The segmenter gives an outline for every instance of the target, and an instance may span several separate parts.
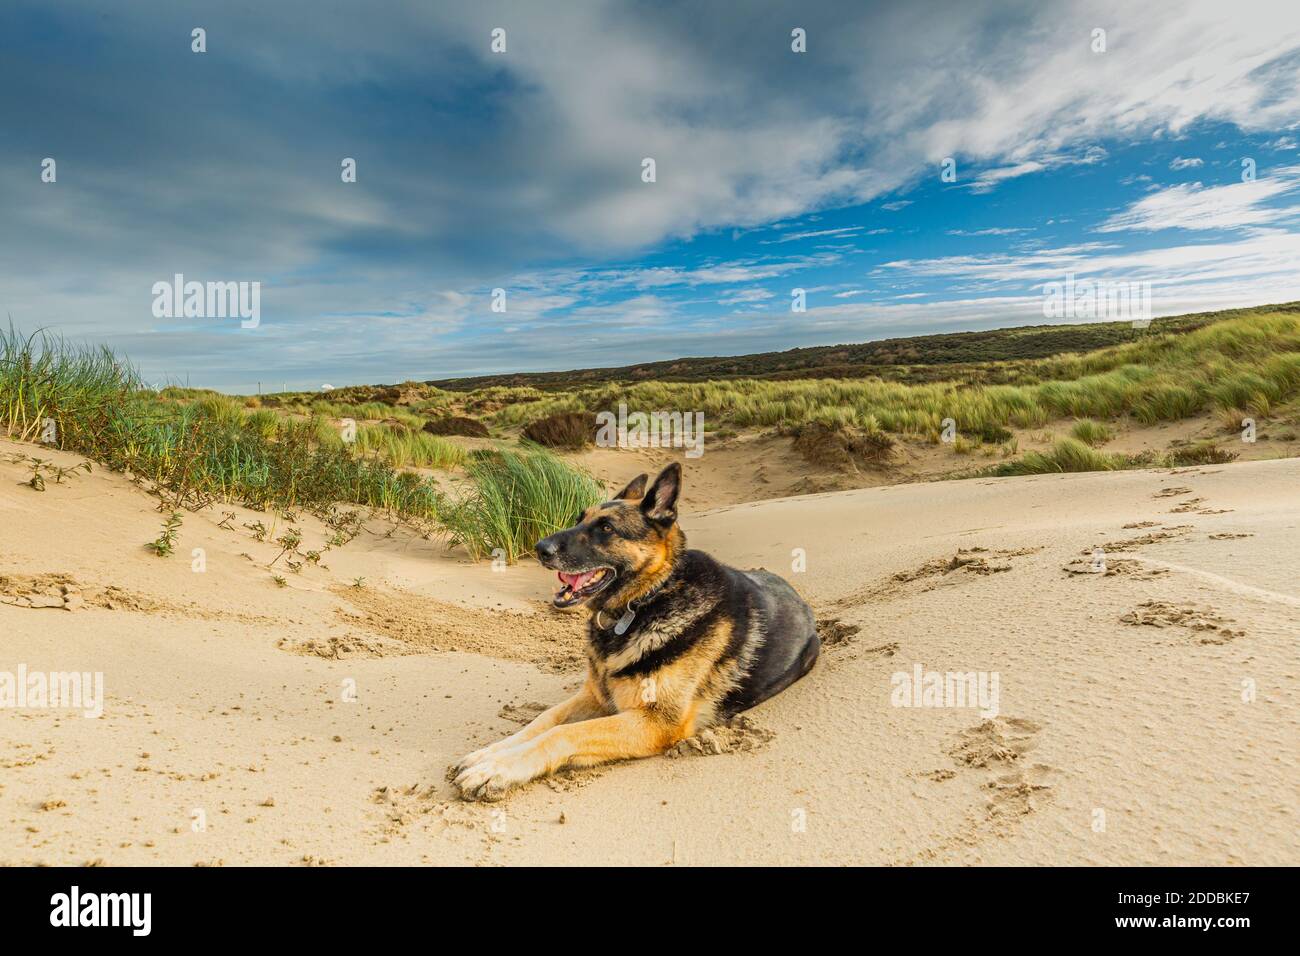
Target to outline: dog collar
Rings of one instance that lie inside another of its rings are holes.
[[[634,620],[636,613],[629,602],[629,605],[622,616],[614,623],[614,633],[620,636],[626,633]],[[596,624],[598,629],[603,630],[607,628],[599,622],[603,613],[603,609],[596,612]]]
[[[625,634],[634,621],[637,611],[634,600],[629,602],[622,616],[615,622],[613,630],[616,635],[621,636]],[[653,599],[663,587],[666,582],[663,582],[647,594],[642,596],[641,603],[642,608]],[[599,622],[603,613],[603,608],[596,611],[595,623],[598,629],[603,630],[607,628]]]

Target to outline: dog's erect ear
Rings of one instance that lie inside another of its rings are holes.
[[[641,509],[646,518],[653,522],[670,524],[677,519],[676,505],[681,484],[681,467],[679,463],[672,463],[659,474],[641,502]]]
[[[642,499],[644,495],[648,474],[643,473],[635,478],[620,492],[611,500],[625,500],[634,501]]]

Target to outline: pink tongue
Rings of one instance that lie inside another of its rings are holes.
[[[583,572],[585,573],[575,574],[558,572],[559,579],[568,586],[574,590],[580,590],[594,575],[596,571]]]

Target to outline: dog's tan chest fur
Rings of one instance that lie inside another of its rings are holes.
[[[589,656],[590,680],[603,706],[612,712],[640,710],[670,730],[676,739],[683,739],[710,725],[716,717],[718,705],[735,685],[743,662],[736,659],[720,660],[733,636],[733,623],[725,618],[716,622],[694,642],[690,649],[670,663],[647,674],[620,676],[618,672],[677,635],[660,631],[643,634],[619,652],[606,658],[593,651]]]

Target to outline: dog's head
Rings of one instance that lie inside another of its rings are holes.
[[[599,609],[613,601],[621,605],[644,594],[668,573],[683,540],[677,522],[676,504],[681,484],[681,466],[675,463],[664,469],[647,491],[645,473],[632,480],[614,499],[586,509],[573,527],[552,534],[535,545],[540,563],[558,572],[561,586],[553,600],[555,607],[566,608],[588,603]]]

